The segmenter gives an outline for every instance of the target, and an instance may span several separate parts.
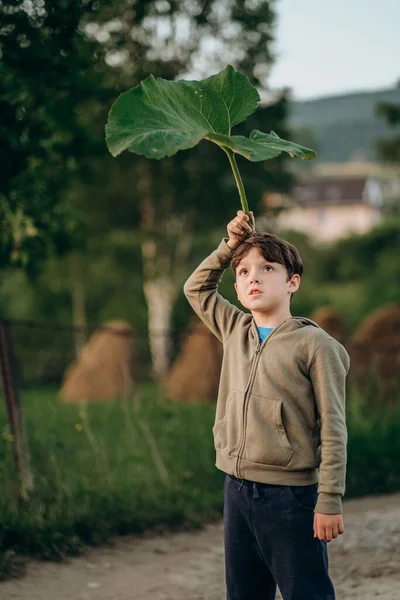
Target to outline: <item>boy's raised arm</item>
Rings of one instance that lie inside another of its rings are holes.
[[[204,260],[200,264],[184,284],[184,293],[193,309],[199,317],[221,342],[230,335],[243,312],[219,294],[217,290],[225,270],[231,264],[232,251],[227,244],[228,238],[223,238],[218,247]]]
[[[317,349],[312,360],[310,368],[310,374],[321,425],[321,460],[319,472],[318,498],[314,513],[337,514],[342,513],[342,504],[341,499],[345,491],[346,464],[347,458],[347,434],[345,404],[346,400],[346,378],[350,365],[350,358],[344,347],[336,339],[329,339],[322,343]]]
[[[229,237],[224,237],[217,248],[205,259],[199,265],[185,283],[183,288],[185,296],[198,316],[222,343],[231,334],[238,321],[245,313],[221,296],[217,290],[225,270],[230,266],[234,249],[240,244],[244,237],[251,229],[247,223],[248,217],[243,211],[238,211],[238,215],[229,223],[227,228]]]

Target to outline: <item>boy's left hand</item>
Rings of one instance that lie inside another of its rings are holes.
[[[324,540],[329,543],[333,538],[335,538],[344,532],[343,514],[333,514],[315,513],[314,518],[314,537],[318,537],[320,540]]]

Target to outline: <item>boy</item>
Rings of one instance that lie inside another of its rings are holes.
[[[342,345],[310,319],[290,316],[291,296],[298,290],[303,269],[302,259],[294,246],[271,234],[260,234],[252,231],[245,213],[240,210],[227,227],[229,238],[223,238],[217,249],[199,265],[184,285],[184,292],[194,311],[223,344],[224,350],[213,434],[216,451],[216,466],[226,473],[224,485],[224,535],[227,600],[275,600],[277,584],[284,600],[335,600],[334,588],[328,573],[327,543],[344,531],[341,498],[345,490],[347,432],[345,418],[345,382],[350,364],[349,356]],[[242,311],[222,297],[217,290],[224,271],[231,263],[236,275],[235,289],[240,302],[251,314]],[[254,215],[250,213],[255,229]]]

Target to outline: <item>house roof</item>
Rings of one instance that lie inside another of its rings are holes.
[[[364,192],[368,177],[357,177],[339,178],[334,177],[330,178],[315,179],[296,185],[293,189],[294,199],[300,204],[339,204],[368,201]]]

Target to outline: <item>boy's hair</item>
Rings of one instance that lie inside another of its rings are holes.
[[[258,248],[259,252],[267,261],[281,264],[286,268],[287,274],[287,281],[289,281],[294,274],[302,275],[303,271],[303,261],[296,247],[279,237],[271,233],[263,233],[253,232],[235,249],[232,257],[231,266],[236,276],[236,270],[240,262],[247,253],[254,247]],[[291,299],[294,296],[292,292]]]

